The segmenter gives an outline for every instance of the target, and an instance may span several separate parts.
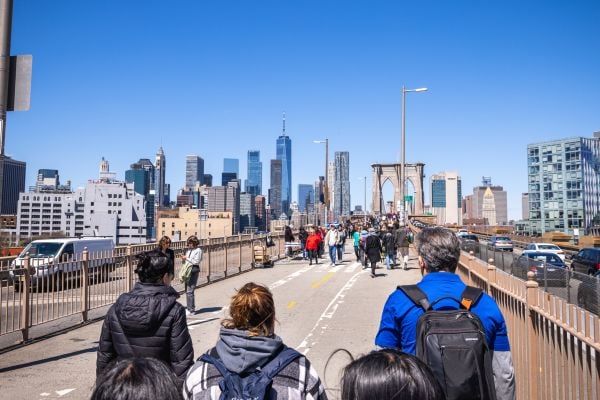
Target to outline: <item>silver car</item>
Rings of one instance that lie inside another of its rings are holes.
[[[505,236],[499,236],[494,235],[490,239],[488,243],[488,247],[495,251],[497,250],[506,251],[513,251],[513,245],[512,241],[509,237]]]

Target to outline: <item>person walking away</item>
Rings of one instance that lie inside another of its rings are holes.
[[[352,234],[353,241],[354,251],[356,258],[356,262],[360,261],[360,254],[359,250],[360,242],[360,235],[359,230],[362,228],[358,227],[358,229],[355,229]]]
[[[291,245],[295,240],[291,227],[288,225],[285,226],[284,235],[284,239],[286,247],[286,257],[292,257],[293,254]]]
[[[341,400],[445,400],[445,396],[442,388],[428,366],[416,357],[395,349],[382,349],[365,355],[353,361],[344,368],[341,380]]]
[[[336,246],[337,250],[337,259],[341,264],[343,256],[343,255],[345,248],[346,235],[346,231],[342,225],[340,225],[338,229],[338,242]]]
[[[318,233],[321,239],[319,250],[319,254],[318,254],[320,258],[325,258],[323,257],[325,245],[325,240],[326,232],[324,228],[322,227],[318,227]]]
[[[383,348],[397,348],[411,354],[416,354],[418,349],[430,349],[429,344],[421,343],[416,331],[427,324],[417,325],[418,321],[441,309],[445,313],[457,312],[458,304],[462,305],[462,310],[471,314],[462,320],[482,327],[469,337],[475,337],[484,331],[481,340],[463,340],[461,346],[481,346],[483,356],[478,361],[473,358],[466,362],[464,356],[457,359],[450,359],[457,352],[449,352],[444,356],[453,368],[444,368],[438,364],[432,368],[449,398],[454,398],[450,393],[460,393],[457,398],[471,399],[477,389],[488,389],[488,396],[476,397],[503,400],[515,400],[515,377],[506,324],[503,315],[494,299],[479,289],[467,287],[455,272],[460,258],[460,243],[453,231],[440,227],[423,229],[417,236],[416,243],[419,264],[423,278],[417,285],[398,287],[388,298],[383,309],[379,329],[375,339],[376,346]],[[442,382],[438,373],[460,375],[460,379],[451,377]],[[411,297],[416,292],[421,294],[420,300],[417,304]],[[451,383],[459,381],[465,383],[458,388],[450,387]],[[472,388],[473,382],[485,382],[478,388]],[[465,377],[471,370],[476,376]],[[483,368],[483,373],[472,368]],[[424,308],[431,310],[426,315]],[[468,363],[461,366],[459,362]],[[447,325],[454,323],[446,321]],[[469,294],[476,293],[476,297]]]
[[[366,254],[366,240],[368,236],[368,230],[367,226],[363,227],[360,233],[360,237],[359,248],[361,258],[363,266],[363,269],[367,268],[368,262],[368,258]]]
[[[194,315],[196,311],[195,308],[195,290],[198,281],[200,269],[200,265],[202,258],[202,251],[199,245],[199,239],[193,235],[188,238],[186,243],[188,247],[186,254],[181,256],[183,262],[188,262],[192,264],[192,270],[189,279],[185,282],[186,302],[186,316]]]
[[[381,260],[381,256],[382,248],[380,240],[378,236],[375,232],[374,228],[369,228],[368,235],[366,239],[365,247],[366,257],[371,265],[371,276],[372,278],[376,277],[375,272],[377,262]]]
[[[387,230],[383,237],[383,244],[385,253],[385,257],[386,267],[389,270],[393,268],[394,264],[394,257],[396,250],[396,242],[394,233],[392,231],[392,227],[389,225]]]
[[[222,321],[217,344],[198,359],[187,375],[183,390],[184,398],[188,400],[216,400],[222,398],[300,400],[327,400],[327,396],[317,372],[306,357],[285,345],[282,339],[275,334],[276,317],[273,296],[267,287],[250,282],[241,287],[232,298],[229,309],[230,317]]]
[[[171,242],[171,240],[169,236],[163,236],[159,241],[158,246],[158,250],[164,253],[171,261],[171,269],[169,272],[171,276],[171,282],[174,278],[175,273],[174,270],[175,256],[174,251],[170,248]]]
[[[170,259],[160,251],[154,251],[138,254],[136,271],[139,280],[131,291],[120,295],[107,312],[102,328],[97,353],[96,374],[99,378],[114,361],[136,357],[151,357],[162,361],[173,371],[182,382],[188,369],[193,365],[194,353],[191,339],[186,322],[185,308],[176,300],[179,296],[176,290],[170,286]]]
[[[407,230],[409,228],[404,228],[400,227],[400,228],[396,230],[396,240],[402,260],[403,267],[404,271],[408,269],[409,249],[409,244],[410,244]]]
[[[325,243],[328,247],[331,264],[331,266],[335,266],[336,262],[337,246],[339,238],[338,232],[332,223],[329,228],[330,228],[325,237]]]
[[[320,236],[317,232],[318,227],[310,230],[311,232],[306,241],[306,248],[308,252],[309,261],[309,265],[312,265],[312,261],[314,257],[315,264],[318,264],[318,251],[322,241]]]
[[[308,252],[306,248],[306,241],[308,237],[308,233],[304,227],[305,226],[301,226],[299,229],[299,238],[301,245],[302,257],[303,255],[303,260],[307,260],[308,258]]]

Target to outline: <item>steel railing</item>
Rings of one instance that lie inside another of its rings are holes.
[[[84,251],[79,260],[63,260],[57,264],[49,264],[33,258],[25,257],[19,265],[11,264],[15,257],[0,259],[0,283],[0,335],[20,333],[21,342],[29,341],[31,328],[50,322],[78,315],[82,316],[76,324],[89,320],[89,312],[93,310],[105,310],[123,293],[130,291],[136,281],[136,254],[156,248],[156,243],[118,247],[110,252],[101,252],[95,253]],[[252,269],[253,265],[253,247],[258,241],[265,242],[265,236],[240,235],[224,238],[203,239],[200,244],[203,254],[198,285],[200,287]],[[176,279],[182,264],[180,256],[186,251],[185,241],[172,242],[171,248],[175,251],[175,277],[173,284],[176,290],[183,291],[184,285]],[[270,257],[275,260],[281,258],[285,250],[282,235],[272,235],[275,246],[266,248]],[[64,324],[60,324],[60,329],[65,329]]]

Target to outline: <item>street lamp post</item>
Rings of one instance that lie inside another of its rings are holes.
[[[363,180],[364,180],[364,206],[363,213],[364,211],[364,216],[365,224],[367,221],[367,204],[366,200],[367,196],[367,190],[366,181],[367,177],[365,175],[364,177],[357,178]]]
[[[402,90],[402,112],[401,135],[401,168],[400,183],[401,187],[400,191],[401,197],[401,206],[400,210],[402,223],[405,223],[406,216],[405,215],[405,152],[405,94],[408,92],[423,92],[428,90],[428,88],[406,89],[403,85]]]
[[[323,226],[327,226],[328,214],[329,198],[327,182],[328,182],[328,139],[326,138],[323,140],[314,140],[313,142],[317,144],[325,144],[325,165],[324,188],[324,219]]]

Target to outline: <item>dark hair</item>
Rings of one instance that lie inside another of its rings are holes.
[[[143,400],[150,399],[173,400],[182,400],[181,383],[170,369],[159,360],[151,358],[136,358],[117,361],[98,378],[90,400]]]
[[[428,272],[436,272],[440,271],[455,272],[460,258],[460,243],[454,232],[442,227],[435,227],[431,228],[425,228],[417,234],[416,241],[417,254],[422,257]]]
[[[162,246],[166,244],[170,244],[171,242],[171,238],[170,240],[169,236],[163,236],[159,241],[158,245],[162,250]]]
[[[196,236],[192,235],[187,239],[186,243],[189,247],[189,245],[194,245],[192,246],[197,247],[199,244],[199,240]]]
[[[275,308],[272,294],[267,287],[250,282],[239,289],[236,294],[232,297],[230,307],[230,318],[226,319],[222,321],[222,326],[229,329],[247,330],[250,336],[271,336],[274,334],[275,318]]]
[[[341,385],[341,400],[368,400],[372,399],[385,400],[444,400],[445,396],[443,390],[430,370],[425,364],[414,356],[395,349],[385,349],[374,351],[355,360],[344,368]]]
[[[137,264],[135,272],[139,275],[139,280],[143,283],[158,283],[162,277],[171,270],[173,261],[161,251],[156,250],[136,254]]]

